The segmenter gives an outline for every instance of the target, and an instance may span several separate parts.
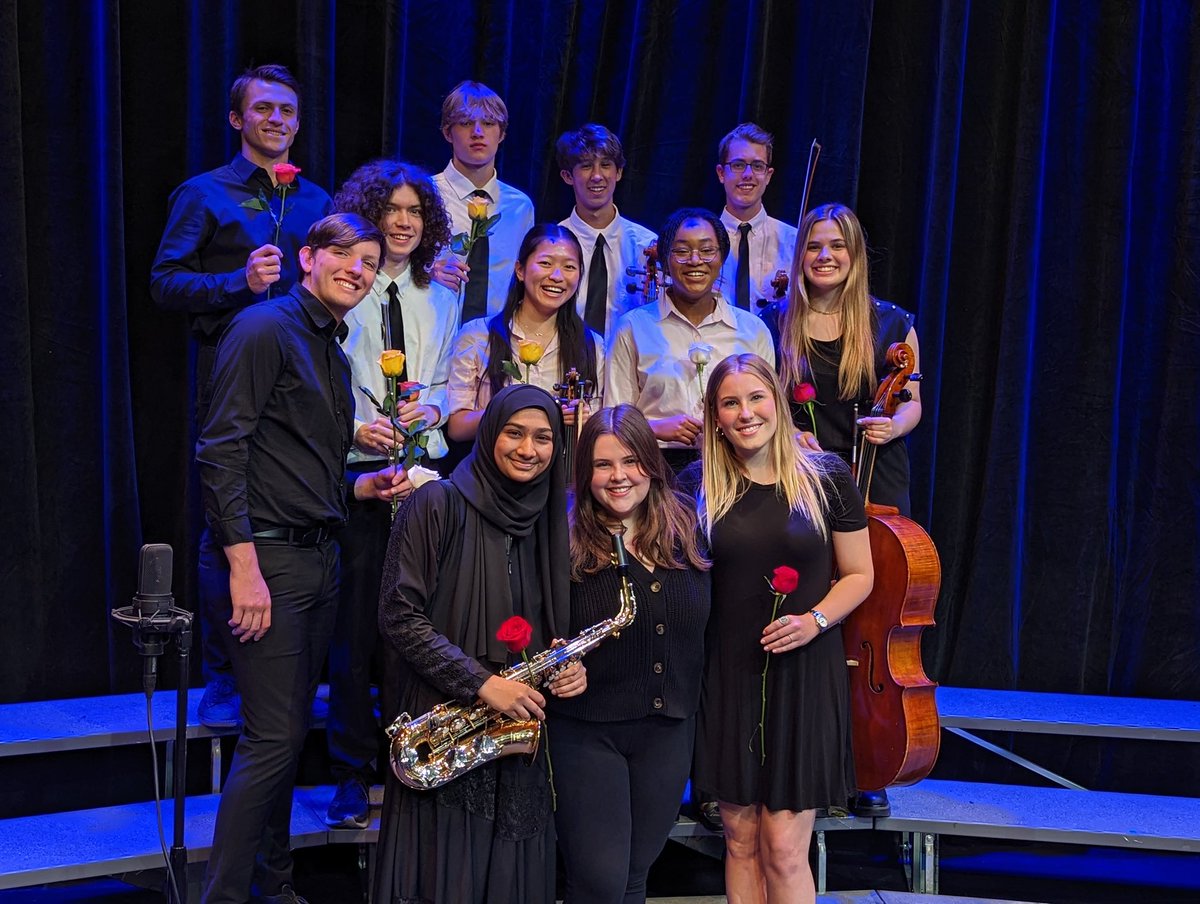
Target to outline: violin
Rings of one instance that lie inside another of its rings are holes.
[[[641,294],[645,303],[652,303],[657,301],[664,286],[664,281],[657,248],[657,240],[649,244],[642,252],[646,260],[645,266],[640,268],[632,266],[627,267],[626,275],[640,281],[629,282],[626,289],[633,294]]]
[[[592,380],[582,380],[577,370],[573,367],[565,374],[563,382],[553,384],[557,402],[561,406],[574,402],[580,403],[576,406],[574,417],[568,419],[564,426],[564,446],[566,481],[568,488],[574,485],[574,469],[579,430],[579,408],[591,402],[594,392],[594,385]]]
[[[912,784],[929,775],[940,749],[940,724],[935,700],[936,684],[926,676],[921,660],[920,638],[924,628],[934,624],[933,614],[941,583],[941,563],[931,538],[921,527],[894,508],[869,502],[877,448],[863,437],[855,445],[853,469],[866,506],[874,572],[873,590],[843,623],[843,640],[849,668],[854,759],[859,790],[876,791],[894,785]],[[893,416],[899,405],[913,397],[906,383],[920,381],[920,374],[914,372],[914,351],[907,343],[893,343],[886,352],[891,370],[882,380],[874,398],[872,417]]]
[[[770,283],[773,293],[772,299],[761,298],[758,302],[759,307],[764,307],[769,304],[776,301],[780,301],[786,297],[790,281],[787,271],[778,268]]]

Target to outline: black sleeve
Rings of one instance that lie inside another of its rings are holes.
[[[827,454],[823,456],[827,470],[822,479],[827,496],[828,506],[828,525],[833,532],[851,532],[863,529],[867,526],[867,520],[861,495],[851,475],[848,465],[839,456]]]
[[[385,560],[379,609],[380,630],[416,673],[447,696],[464,703],[472,702],[491,673],[435,628],[428,613],[440,581],[454,576],[442,575],[444,546],[461,540],[461,534],[454,522],[450,491],[443,481],[427,483],[416,490],[398,512],[392,530]]]
[[[272,309],[251,307],[237,316],[218,348],[212,379],[213,392],[208,417],[197,444],[196,455],[207,522],[218,544],[225,546],[252,541],[252,530],[248,514],[248,467],[251,443],[263,411],[288,358],[287,329]]]

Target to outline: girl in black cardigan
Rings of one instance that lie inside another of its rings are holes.
[[[635,622],[588,655],[589,690],[576,699],[551,699],[549,725],[558,802],[555,818],[566,868],[566,904],[644,901],[646,873],[664,846],[677,813],[690,768],[710,597],[709,563],[700,544],[694,504],[675,492],[671,473],[643,414],[628,404],[591,415],[580,434],[576,455],[575,502],[570,517],[571,589],[571,636],[617,613],[618,580],[611,562],[611,533],[623,532],[637,606]]]

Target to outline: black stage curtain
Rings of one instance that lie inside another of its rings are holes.
[[[128,636],[109,624],[108,609],[128,602],[142,539],[174,544],[179,599],[190,604],[198,506],[191,466],[191,351],[183,317],[157,311],[148,298],[148,274],[173,186],[237,152],[226,118],[228,83],[248,63],[287,63],[307,86],[293,159],[329,190],[369,157],[393,154],[441,170],[450,150],[437,130],[441,98],[460,78],[479,78],[507,98],[511,122],[499,161],[501,177],[529,191],[543,220],[560,220],[572,203],[552,157],[557,134],[592,119],[621,134],[629,160],[617,201],[626,215],[654,227],[677,205],[723,203],[713,170],[719,137],[748,118],[776,133],[776,175],[765,200],[772,214],[794,221],[810,140],[824,144],[812,202],[841,200],[857,208],[872,241],[874,292],[918,313],[925,419],[911,440],[915,513],[937,540],[945,572],[937,629],[927,632],[928,669],[947,684],[1200,699],[1197,436],[1200,223],[1200,11],[1186,2],[820,2],[813,0],[563,2],[354,0],[280,3],[11,0],[0,8],[0,179],[7,202],[1,229],[10,317],[0,368],[3,478],[9,537],[0,556],[5,605],[0,694],[6,701],[131,689],[137,676]]]

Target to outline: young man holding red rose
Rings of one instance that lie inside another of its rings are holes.
[[[241,150],[229,164],[194,177],[180,185],[170,197],[168,219],[151,272],[151,295],[166,310],[186,312],[198,345],[195,380],[197,425],[204,424],[210,401],[210,383],[217,346],[235,314],[246,306],[292,286],[300,276],[296,263],[309,226],[332,211],[331,199],[321,188],[296,176],[300,169],[289,164],[289,152],[299,126],[299,83],[284,66],[266,65],[245,71],[231,86],[228,122],[240,134]],[[210,614],[224,592],[212,577],[201,574],[199,609],[206,690],[198,711],[201,722],[213,728],[236,727],[240,722],[239,704],[229,662],[222,648],[220,633],[228,629],[212,621]]]
[[[226,594],[219,616],[228,626],[224,640],[240,685],[245,723],[219,805],[203,900],[208,904],[241,904],[251,899],[301,904],[291,885],[290,814],[296,766],[310,723],[310,707],[333,629],[339,576],[339,547],[331,534],[345,524],[349,499],[389,501],[412,492],[405,473],[391,468],[346,479],[345,458],[351,440],[353,419],[350,368],[338,341],[345,336],[344,318],[371,288],[382,257],[383,239],[375,225],[353,214],[336,214],[314,223],[298,258],[305,277],[290,292],[238,313],[219,347],[214,369],[212,404],[195,451],[211,540],[202,551],[202,568],[225,584]]]

